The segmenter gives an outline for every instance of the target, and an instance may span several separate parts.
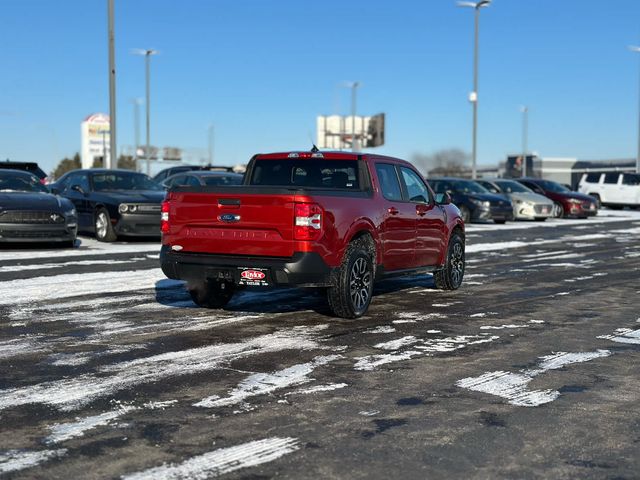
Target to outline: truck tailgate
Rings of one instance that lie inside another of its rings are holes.
[[[172,245],[180,245],[182,252],[252,256],[291,257],[294,251],[294,238],[293,240],[295,194],[236,193],[229,189],[221,192],[171,192],[170,197],[170,231],[166,239]]]

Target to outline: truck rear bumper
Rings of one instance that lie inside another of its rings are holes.
[[[168,246],[162,245],[160,255],[160,261],[163,272],[170,278],[196,282],[214,279],[239,282],[241,273],[244,269],[255,269],[265,272],[267,284],[277,286],[318,287],[326,287],[330,285],[333,268],[327,265],[319,254],[312,252],[295,252],[291,258],[271,257],[258,257],[178,252],[172,251]]]

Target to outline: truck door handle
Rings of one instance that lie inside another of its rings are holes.
[[[397,208],[393,207],[389,207],[387,211],[388,211],[389,214],[393,215],[397,215],[399,212]]]

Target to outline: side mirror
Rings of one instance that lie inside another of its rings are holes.
[[[60,191],[57,187],[50,187],[49,189],[51,194],[57,195],[61,192]]]
[[[438,205],[446,205],[451,204],[451,197],[448,191],[444,193],[437,193],[435,196],[435,200]]]
[[[82,194],[86,194],[85,193],[81,186],[76,184],[71,187],[71,190],[76,191]]]

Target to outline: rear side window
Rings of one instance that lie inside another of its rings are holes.
[[[378,163],[380,164],[376,164],[376,170],[382,192],[385,199],[393,201],[402,201],[402,195],[399,180],[394,165],[390,164]]]
[[[256,160],[253,169],[250,185],[277,186],[294,186],[329,189],[360,190],[359,168],[357,160],[325,160],[313,158],[315,159],[308,159]]]
[[[599,182],[601,175],[600,173],[590,173],[586,175],[585,182],[592,183],[599,183]]]
[[[606,173],[604,179],[604,183],[607,184],[616,184],[618,183],[619,173]]]
[[[640,174],[624,174],[623,177],[623,182],[622,180],[623,185],[640,185]]]

